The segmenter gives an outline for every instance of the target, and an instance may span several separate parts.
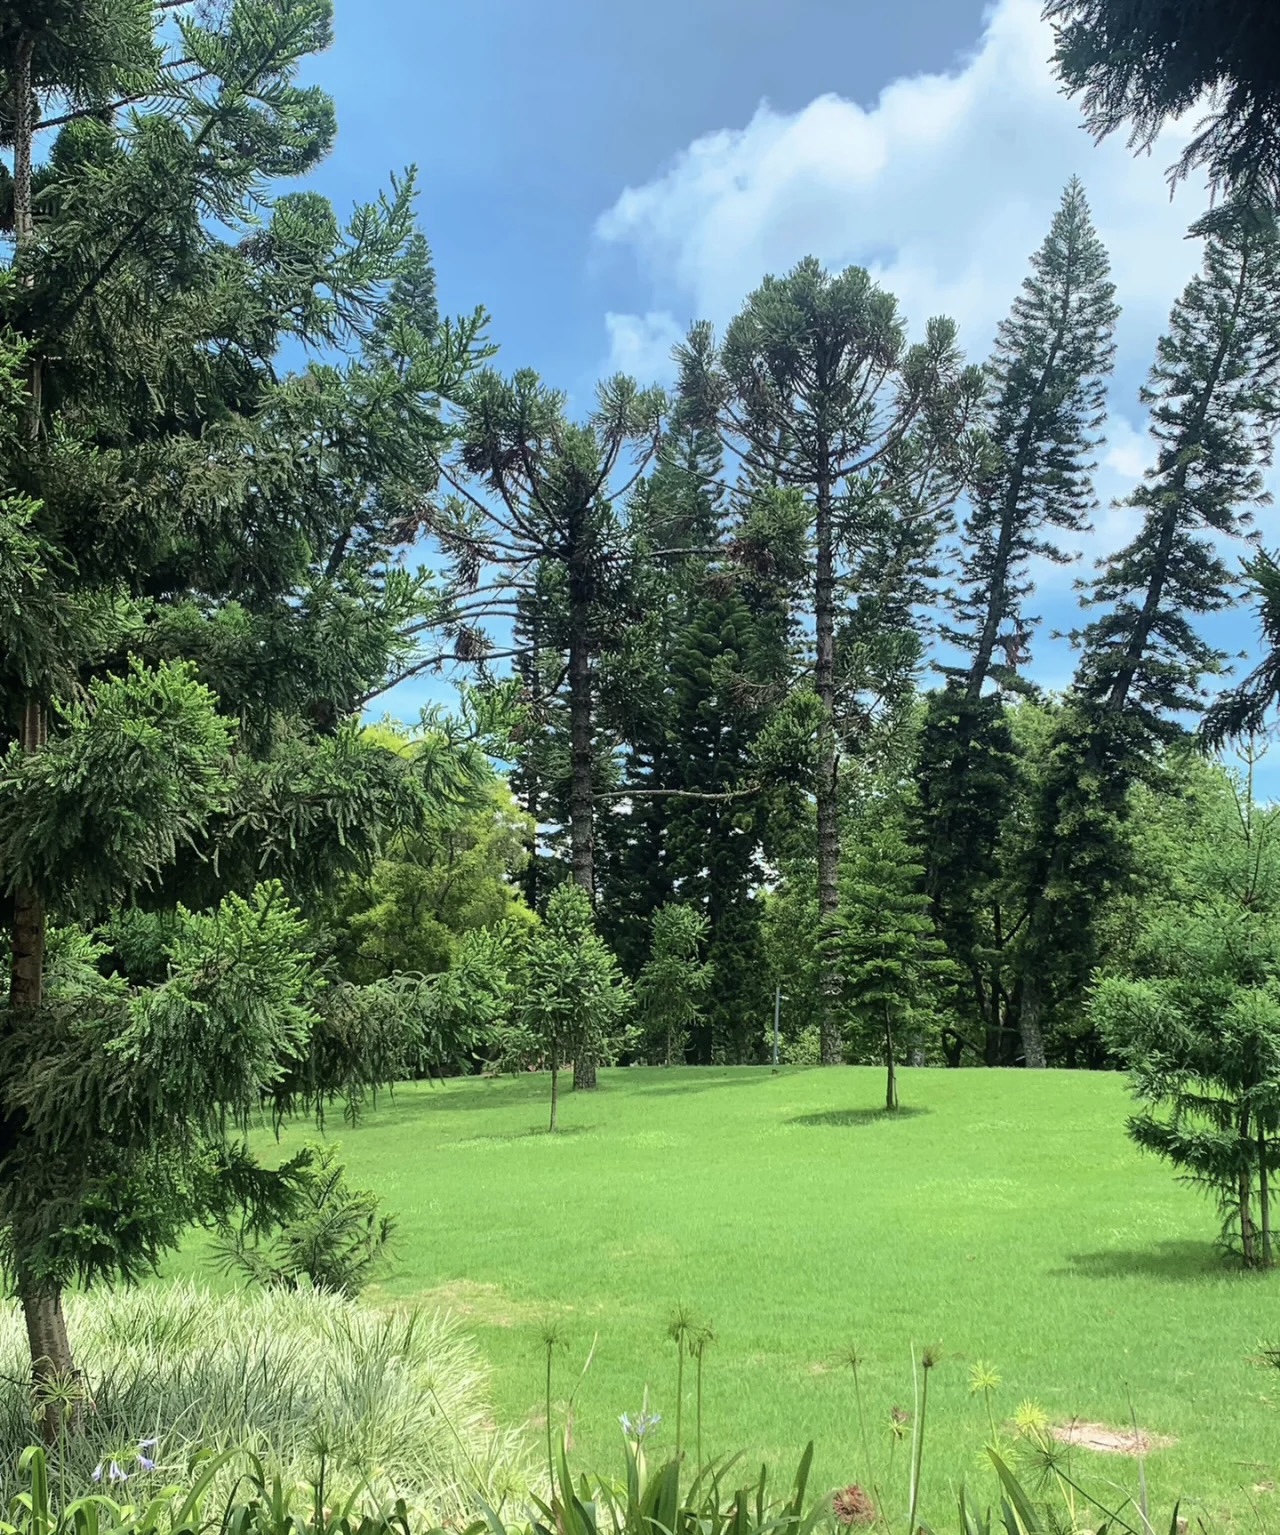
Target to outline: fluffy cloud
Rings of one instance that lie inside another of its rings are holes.
[[[790,115],[762,105],[748,124],[700,137],[646,184],[626,189],[596,223],[597,240],[630,253],[653,298],[645,315],[608,316],[614,366],[645,360],[671,374],[656,346],[700,316],[722,325],[766,272],[781,272],[809,253],[830,265],[863,264],[898,297],[914,331],[934,312],[953,315],[971,355],[984,355],[1045,231],[1063,186],[1074,173],[1085,182],[1100,232],[1109,247],[1124,313],[1119,334],[1121,372],[1130,386],[1140,377],[1171,302],[1197,263],[1196,246],[1185,239],[1186,225],[1199,207],[1190,188],[1171,203],[1162,172],[1184,135],[1174,128],[1150,157],[1135,158],[1119,139],[1095,147],[1081,128],[1078,108],[1059,93],[1048,62],[1052,43],[1037,0],[998,0],[975,51],[952,72],[895,80],[869,109],[831,94]]]
[[[1040,564],[1033,573],[1045,624],[1037,649],[1041,679],[1052,686],[1070,676],[1071,654],[1047,632],[1080,621],[1071,588],[1098,555],[1121,545],[1137,530],[1137,513],[1111,504],[1131,491],[1153,455],[1137,393],[1173,301],[1199,262],[1199,247],[1185,232],[1203,205],[1194,187],[1184,186],[1172,201],[1164,175],[1191,126],[1174,124],[1149,156],[1134,156],[1119,136],[1096,147],[1081,126],[1078,106],[1061,95],[1050,67],[1051,35],[1040,18],[1041,0],[996,0],[975,50],[950,72],[894,80],[870,107],[830,94],[789,115],[763,104],[745,126],[729,127],[696,140],[645,184],[627,188],[596,222],[598,244],[629,257],[649,295],[645,314],[607,316],[611,366],[670,383],[669,345],[698,317],[722,327],[767,272],[783,272],[808,253],[832,267],[863,264],[897,297],[915,335],[931,313],[953,316],[970,357],[985,357],[1070,176],[1081,177],[1098,230],[1109,250],[1122,311],[1108,433],[1095,480],[1101,506],[1075,566]],[[1211,626],[1241,628],[1254,622],[1238,613]]]
[[[643,315],[610,313],[604,318],[609,340],[609,373],[621,372],[645,381],[656,379],[666,380],[671,371],[670,361],[672,350],[683,337],[685,330],[669,312],[650,312]]]

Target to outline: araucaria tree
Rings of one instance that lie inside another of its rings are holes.
[[[550,691],[566,690],[569,743],[568,811],[572,878],[593,899],[596,885],[595,790],[600,763],[596,735],[597,669],[605,638],[625,623],[630,552],[623,509],[629,492],[659,448],[666,400],[661,390],[642,390],[622,375],[600,384],[595,410],[584,424],[568,419],[563,396],[549,389],[530,371],[508,380],[489,370],[472,382],[461,418],[459,457],[442,471],[453,492],[429,513],[427,525],[452,561],[453,603],[446,617],[458,658],[489,665],[503,654],[522,656],[541,690],[547,678],[546,656],[564,660]],[[595,1087],[595,1060],[587,1054],[575,1060],[575,1088]],[[521,625],[521,644],[495,644],[485,625],[515,625]]]
[[[1226,7],[1217,0],[1181,0],[1174,6],[1162,0],[1045,0],[1044,15],[1054,26],[1058,74],[1069,92],[1082,95],[1086,123],[1098,138],[1128,126],[1132,146],[1149,150],[1168,121],[1208,106],[1170,174],[1175,181],[1202,167],[1214,183],[1255,204],[1276,206],[1280,197],[1280,14],[1270,0],[1238,0]]]
[[[997,887],[1002,839],[1011,820],[1018,772],[1013,740],[1005,714],[1005,694],[1022,690],[1036,620],[1022,606],[1031,589],[1028,567],[1034,557],[1065,563],[1074,556],[1059,540],[1085,532],[1094,506],[1091,457],[1099,444],[1117,313],[1106,251],[1094,231],[1083,187],[1071,181],[1009,316],[1001,323],[990,363],[985,446],[974,477],[943,637],[968,655],[965,665],[948,667],[946,687],[930,699],[921,748],[919,782],[926,877],[935,921],[954,958],[969,971],[974,1011],[985,1032],[984,1056],[991,1065],[1006,1059],[1014,1005],[1003,951],[1008,922]],[[1044,1066],[1043,1041],[1034,1033],[1021,1041],[1027,1066]]]
[[[850,1019],[846,1038],[856,1057],[872,1040],[886,1067],[885,1110],[894,1111],[899,1107],[897,1066],[906,1048],[920,1043],[915,1034],[938,1000],[937,984],[946,946],[935,936],[921,882],[923,867],[913,862],[906,837],[890,811],[882,822],[867,825],[841,880],[841,905],[823,943],[838,950]]]
[[[564,882],[551,895],[543,923],[531,934],[518,979],[521,994],[520,1021],[551,1073],[550,1131],[558,1129],[559,1072],[562,1065],[587,1053],[593,1061],[606,1058],[616,1046],[631,1003],[630,988],[615,959],[595,929],[592,904],[586,890],[572,882]]]
[[[911,434],[917,426],[937,444],[957,432],[955,424],[940,425],[948,405],[972,396],[974,379],[964,377],[951,321],[931,319],[924,342],[910,346],[895,300],[858,267],[833,275],[809,257],[784,278],[767,277],[729,326],[719,352],[698,352],[696,335],[685,355],[686,391],[718,419],[727,443],[738,451],[753,482],[798,490],[808,511],[811,546],[810,584],[814,655],[811,687],[817,704],[813,783],[817,826],[816,862],[820,917],[833,919],[839,904],[839,786],[842,749],[863,719],[852,707],[847,730],[841,709],[860,682],[855,658],[865,654],[872,636],[855,628],[846,654],[851,674],[846,680],[837,647],[841,612],[850,598],[849,578],[886,534],[886,514],[895,499],[907,527],[913,496],[930,477],[931,452],[912,452]],[[838,958],[831,952],[823,965],[822,1053],[827,1064],[841,1059]],[[903,615],[896,609],[890,615],[896,629]]]
[[[708,919],[690,905],[674,902],[661,906],[652,919],[652,951],[635,985],[647,1053],[667,1066],[683,1062],[690,1032],[700,1018],[711,972],[699,955],[709,927]]]
[[[1096,911],[1127,879],[1122,834],[1130,786],[1160,745],[1182,734],[1181,718],[1204,708],[1203,679],[1221,670],[1225,657],[1198,632],[1195,619],[1228,606],[1236,598],[1236,579],[1221,552],[1223,541],[1246,533],[1254,508],[1269,501],[1263,478],[1280,409],[1280,244],[1273,226],[1233,222],[1207,240],[1202,269],[1177,301],[1143,395],[1157,447],[1156,463],[1125,503],[1142,516],[1135,538],[1104,562],[1085,599],[1103,610],[1083,629],[1077,677],[1057,729],[1030,829],[1020,969],[1024,1037],[1038,1030],[1047,996],[1056,992],[1059,1003],[1077,999],[1098,959],[1093,938]]]
[[[9,996],[0,1013],[0,1225],[7,1273],[24,1309],[47,1433],[74,1412],[73,1361],[60,1301],[68,1283],[130,1279],[145,1271],[195,1222],[270,1223],[295,1197],[297,1167],[259,1168],[238,1132],[265,1101],[281,1112],[410,1069],[415,1021],[381,994],[354,989],[335,1025],[297,903],[373,858],[384,830],[413,830],[447,797],[469,793],[485,776],[480,759],[447,739],[418,764],[364,736],[350,720],[407,655],[434,602],[425,583],[394,564],[398,527],[444,437],[438,409],[475,363],[479,319],[454,328],[436,316],[426,246],[414,230],[410,181],[341,224],[321,197],[272,187],[303,175],[326,153],[335,131],[329,99],[296,81],[303,59],[331,38],[328,0],[235,0],[223,7],[30,1],[0,19],[0,70],[15,171],[2,188],[15,253],[0,295],[0,335],[21,354],[0,425],[0,659],[0,854]],[[296,343],[344,349],[345,359],[288,374],[277,354]]]
[[[1272,1264],[1271,1185],[1280,1150],[1280,813],[1255,803],[1248,780],[1221,789],[1209,803],[1162,894],[1153,898],[1122,972],[1102,976],[1089,1005],[1093,1021],[1130,1070],[1133,1091],[1142,1108],[1129,1121],[1129,1133],[1139,1145],[1167,1159],[1185,1178],[1214,1196],[1222,1213],[1224,1238],[1251,1268]]]

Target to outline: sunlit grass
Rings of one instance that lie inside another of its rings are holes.
[[[867,1477],[848,1356],[855,1347],[873,1460],[887,1458],[891,1408],[911,1405],[910,1348],[935,1347],[922,1509],[936,1521],[961,1477],[974,1476],[990,1427],[1034,1403],[1056,1424],[1074,1417],[1140,1427],[1178,1442],[1152,1456],[1146,1469],[1157,1508],[1180,1496],[1213,1511],[1275,1501],[1280,1379],[1250,1361],[1260,1340],[1280,1336],[1280,1282],[1231,1272],[1215,1255],[1213,1210],[1125,1140],[1126,1085],[1117,1074],[903,1071],[901,1115],[876,1113],[883,1079],[871,1069],[603,1072],[597,1095],[565,1095],[561,1135],[543,1133],[547,1084],[539,1077],[412,1086],[383,1101],[358,1129],[331,1125],[354,1181],[376,1187],[402,1220],[396,1268],[373,1298],[451,1306],[468,1321],[493,1365],[499,1414],[534,1421],[541,1409],[547,1320],[557,1319],[571,1346],[556,1357],[558,1397],[567,1398],[597,1332],[596,1359],[574,1402],[572,1438],[588,1460],[613,1463],[619,1451],[618,1415],[649,1401],[664,1417],[659,1446],[674,1433],[675,1348],[666,1335],[675,1305],[715,1324],[704,1364],[708,1446],[792,1463],[808,1437],[818,1442],[817,1480],[832,1485]],[[1075,1451],[1080,1467],[1136,1486],[1132,1462]],[[972,1368],[980,1363],[1000,1386],[972,1391]],[[196,1244],[175,1267],[187,1273],[202,1268]],[[906,1513],[905,1456],[893,1472]],[[312,1132],[292,1130],[285,1147]]]

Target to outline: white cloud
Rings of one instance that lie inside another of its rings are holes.
[[[671,351],[684,337],[685,329],[667,312],[651,312],[644,315],[622,314],[610,312],[604,317],[610,344],[610,373],[621,372],[636,378],[642,383],[655,379],[667,379],[671,372]]]
[[[1108,248],[1124,313],[1118,337],[1123,372],[1143,371],[1169,306],[1197,263],[1197,248],[1183,236],[1198,206],[1193,188],[1184,189],[1172,205],[1162,173],[1183,135],[1175,128],[1149,157],[1134,158],[1119,137],[1096,148],[1081,128],[1078,108],[1060,94],[1047,61],[1052,45],[1037,0],[998,0],[975,52],[952,73],[904,78],[890,84],[870,109],[830,94],[789,115],[762,105],[748,124],[700,137],[645,185],[627,188],[597,222],[596,239],[631,252],[653,295],[649,313],[607,319],[614,361],[652,357],[650,375],[670,379],[670,365],[642,340],[681,332],[694,317],[724,324],[765,273],[784,271],[808,253],[832,266],[861,263],[898,297],[914,332],[935,312],[954,316],[969,354],[985,355],[1071,174],[1081,175]]]
[[[1074,663],[1071,651],[1049,633],[1080,622],[1072,585],[1136,533],[1141,514],[1123,504],[1155,456],[1137,396],[1171,305],[1199,263],[1199,244],[1186,238],[1187,227],[1205,206],[1194,186],[1183,186],[1171,202],[1164,172],[1185,141],[1196,114],[1170,128],[1149,156],[1133,156],[1120,134],[1096,146],[1082,128],[1078,105],[1062,96],[1050,68],[1051,35],[1040,18],[1041,0],[996,0],[973,53],[949,73],[898,79],[869,107],[829,94],[790,114],[762,104],[748,123],[699,137],[643,185],[628,187],[596,221],[596,241],[630,256],[647,291],[645,313],[606,317],[612,365],[648,381],[673,382],[669,346],[695,318],[723,327],[766,274],[783,272],[810,253],[830,267],[862,264],[897,297],[915,336],[932,313],[953,316],[969,357],[984,358],[1042,240],[1066,181],[1077,174],[1085,185],[1098,231],[1109,250],[1121,314],[1110,417],[1094,483],[1100,503],[1091,533],[1077,541],[1081,562],[1066,566],[1035,561],[1036,598],[1029,604],[1046,618],[1035,646],[1037,676],[1048,685],[1065,683]],[[1239,639],[1254,633],[1253,617],[1235,612],[1230,620]],[[1233,564],[1240,548],[1223,551]]]
[[[1154,441],[1146,431],[1138,431],[1124,416],[1114,414],[1108,424],[1106,441],[1100,462],[1100,469],[1128,482],[1137,482],[1154,461]]]

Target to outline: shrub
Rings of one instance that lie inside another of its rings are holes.
[[[403,1497],[417,1526],[475,1514],[477,1493],[493,1504],[528,1485],[528,1459],[519,1435],[495,1430],[489,1416],[485,1371],[474,1347],[452,1320],[438,1314],[379,1314],[333,1294],[275,1289],[217,1296],[187,1283],[78,1297],[69,1303],[90,1402],[83,1435],[63,1442],[54,1470],[70,1489],[91,1490],[94,1468],[116,1463],[140,1497],[151,1482],[189,1484],[192,1450],[245,1450],[260,1456],[265,1473],[290,1488],[314,1479],[322,1460],[336,1495],[360,1490],[362,1511]],[[13,1497],[17,1454],[33,1437],[26,1343],[19,1318],[10,1311],[0,1326],[0,1499]],[[237,1464],[229,1461],[218,1473],[213,1493],[226,1500],[239,1477]],[[139,1460],[142,1453],[157,1466],[148,1473]]]
[[[354,1300],[385,1265],[396,1222],[392,1215],[380,1212],[378,1196],[371,1190],[353,1188],[346,1182],[344,1166],[337,1160],[338,1146],[319,1145],[308,1148],[311,1160],[296,1177],[300,1200],[294,1214],[266,1239],[247,1238],[242,1232],[228,1229],[219,1235],[217,1261],[226,1272],[236,1272],[260,1284],[297,1290],[307,1286]]]

